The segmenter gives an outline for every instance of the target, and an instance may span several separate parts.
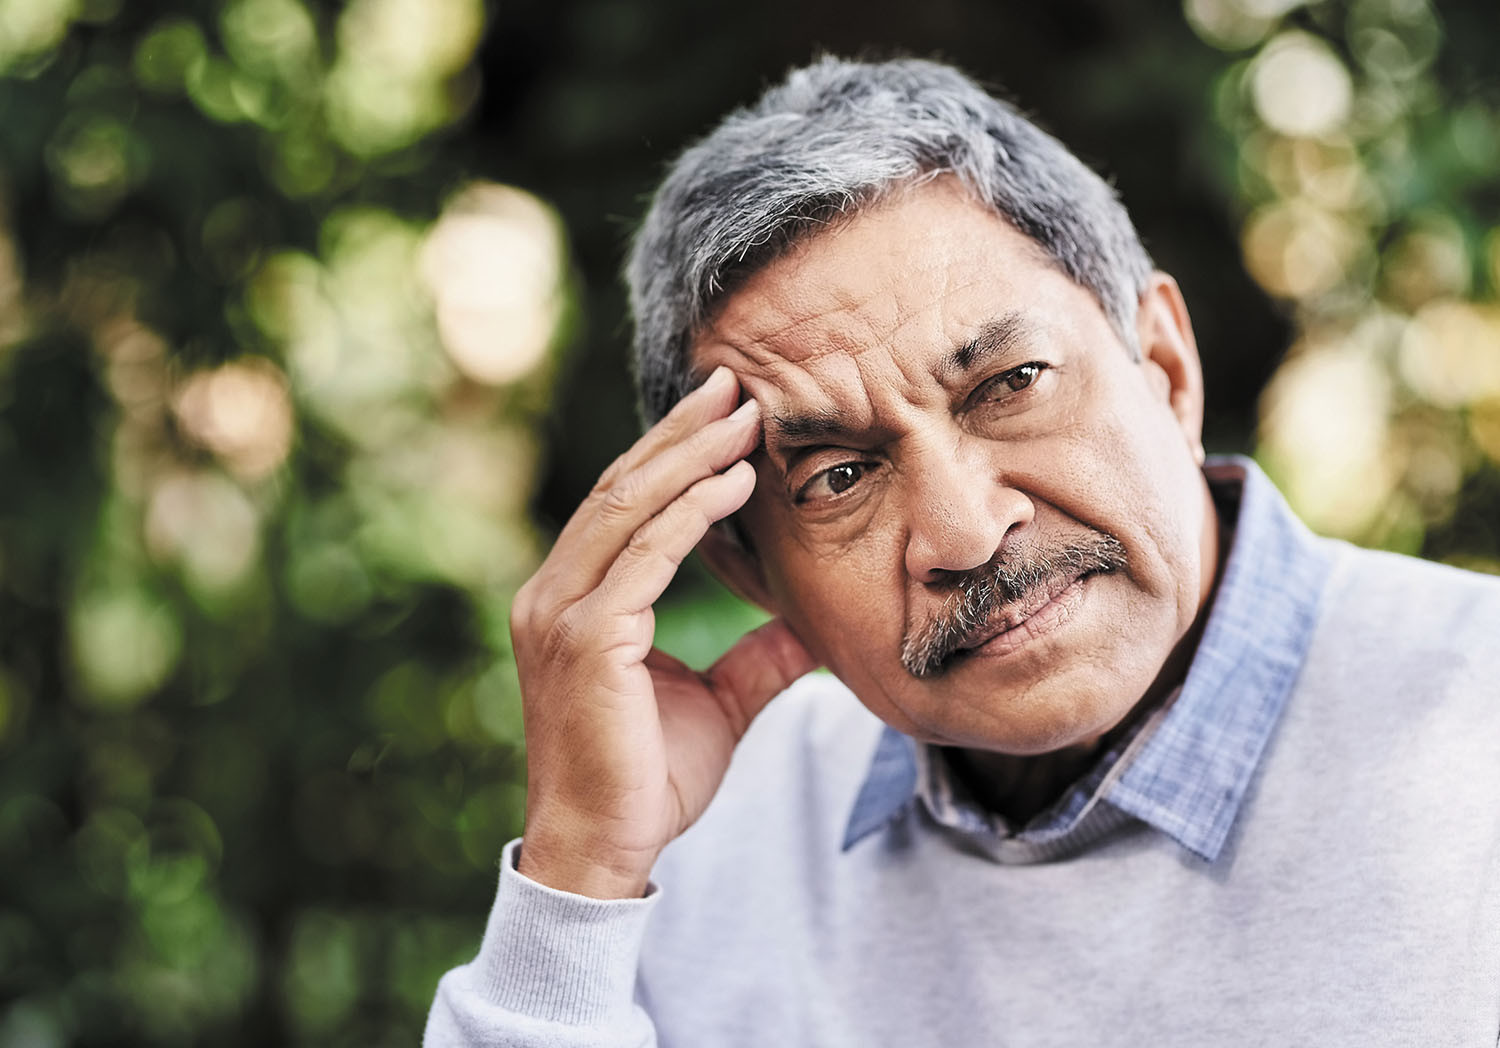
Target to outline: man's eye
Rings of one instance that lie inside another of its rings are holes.
[[[981,392],[986,399],[995,399],[1010,394],[1022,392],[1033,384],[1048,365],[1038,362],[1029,362],[1001,373],[986,383]]]
[[[842,495],[857,484],[865,475],[868,469],[868,463],[850,462],[840,464],[820,472],[799,490],[796,497],[799,503],[803,503]]]

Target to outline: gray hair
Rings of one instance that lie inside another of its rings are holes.
[[[1068,276],[1094,295],[1126,347],[1138,354],[1134,317],[1153,264],[1113,189],[1052,137],[952,67],[921,60],[862,63],[826,57],[792,73],[751,107],[731,113],[711,134],[681,154],[658,190],[632,247],[625,273],[635,325],[634,366],[644,420],[653,424],[695,385],[688,348],[717,305],[750,275],[816,230],[880,201],[894,190],[942,174],[952,174],[979,200],[1037,243]]]

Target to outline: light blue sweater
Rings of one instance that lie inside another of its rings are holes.
[[[1500,581],[1317,539],[1299,531],[1297,541],[1330,565],[1304,658],[1221,848],[1208,861],[1162,830],[1101,798],[1078,823],[1079,847],[1024,863],[1002,861],[982,838],[939,823],[928,806],[910,804],[873,834],[842,848],[883,728],[836,680],[816,674],[768,706],[737,751],[725,785],[701,821],[662,855],[648,899],[600,903],[544,888],[514,872],[515,842],[505,851],[498,895],[478,957],[443,978],[428,1024],[426,1045],[631,1046],[1111,1045],[1130,1046],[1495,1046],[1500,1035]],[[1143,728],[1134,745],[1147,746],[1171,710]]]

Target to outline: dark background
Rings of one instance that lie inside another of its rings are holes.
[[[509,4],[479,58],[502,79],[504,90],[486,94],[475,117],[481,168],[546,193],[568,222],[577,263],[587,275],[588,314],[598,328],[578,351],[573,382],[558,395],[555,437],[568,448],[543,490],[542,511],[560,521],[636,428],[617,392],[622,380],[623,294],[614,278],[628,235],[668,159],[732,108],[747,104],[788,69],[823,52],[877,58],[913,55],[951,60],[1017,104],[1116,184],[1157,263],[1181,281],[1202,343],[1211,403],[1210,447],[1244,450],[1251,443],[1255,399],[1289,340],[1286,320],[1237,263],[1239,209],[1219,170],[1232,150],[1211,113],[1211,86],[1226,66],[1224,56],[1199,42],[1178,10],[1166,5],[1068,1],[1054,4],[771,4],[706,13],[700,5],[659,3],[639,22],[617,4]],[[608,412],[608,445],[592,450],[567,431],[566,420]]]

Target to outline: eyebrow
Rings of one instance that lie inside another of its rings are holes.
[[[819,410],[794,415],[772,414],[763,419],[766,446],[812,444],[826,441],[832,438],[847,436],[858,428],[857,423],[844,413],[834,410]]]
[[[940,381],[951,380],[1001,355],[1014,351],[1033,330],[1034,325],[1021,310],[1012,310],[983,324],[975,337],[940,360],[933,371]],[[837,410],[824,409],[795,414],[769,414],[763,420],[766,447],[803,446],[825,443],[838,443],[865,428],[855,418]]]
[[[1012,310],[999,317],[986,322],[975,337],[939,362],[934,373],[941,380],[949,380],[1006,353],[1011,352],[1024,342],[1034,326],[1021,310]]]

